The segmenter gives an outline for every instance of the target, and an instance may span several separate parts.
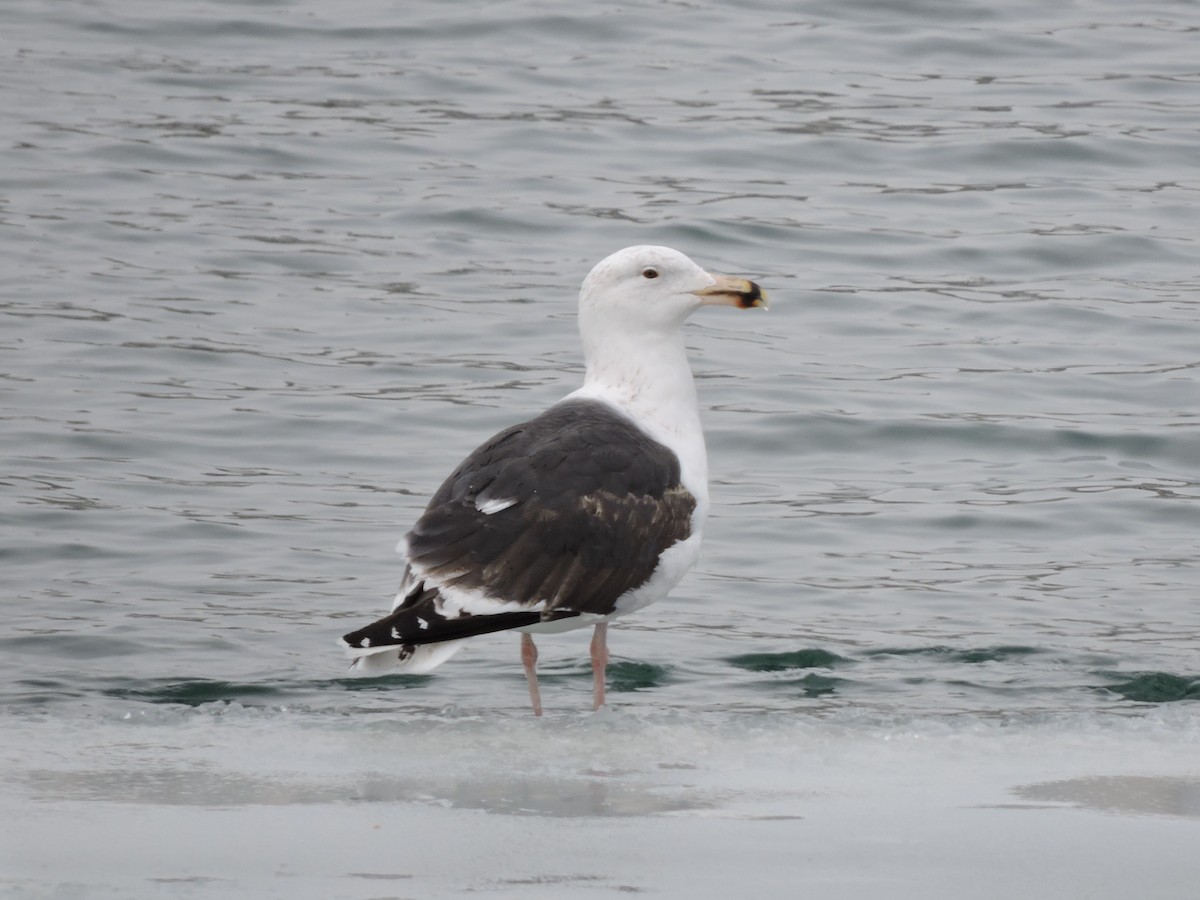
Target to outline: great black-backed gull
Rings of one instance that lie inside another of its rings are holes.
[[[537,417],[499,433],[470,454],[444,482],[398,548],[408,559],[391,614],[342,638],[358,670],[368,675],[396,669],[424,673],[446,661],[471,637],[502,630],[522,631],[521,654],[535,716],[541,714],[533,633],[557,632],[593,625],[594,709],[604,705],[608,621],[665,597],[697,559],[708,506],[707,461],[695,390],[681,331],[682,323],[700,306],[766,307],[767,297],[755,282],[706,272],[682,253],[666,247],[636,246],[621,250],[596,265],[581,285],[578,321],[586,365],[584,385]]]

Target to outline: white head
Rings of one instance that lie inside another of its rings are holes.
[[[727,305],[743,308],[768,305],[765,294],[752,281],[708,273],[679,251],[659,246],[633,246],[617,252],[597,264],[583,282],[579,303],[579,326],[587,368],[584,388],[622,397],[627,402],[695,405],[694,387],[680,327],[690,314],[703,305]]]
[[[580,328],[586,343],[590,332],[597,328],[610,332],[652,333],[660,336],[675,332],[691,313],[703,305],[728,305],[744,308],[767,305],[766,295],[752,281],[707,273],[684,254],[667,247],[643,245],[624,248],[598,263],[584,280],[580,295]]]

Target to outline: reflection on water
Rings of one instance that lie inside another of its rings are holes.
[[[342,784],[337,780],[321,782],[276,775],[261,778],[203,767],[141,768],[134,770],[96,770],[73,772],[33,770],[24,779],[32,797],[37,800],[80,801],[157,806],[235,807],[343,803],[412,803],[443,808],[478,810],[495,814],[564,817],[636,817],[710,809],[719,805],[716,791],[674,784],[645,782],[626,773],[585,772],[574,778],[509,775],[491,769],[474,777],[426,775],[419,777],[378,773],[351,777]]]
[[[1163,815],[1200,818],[1200,778],[1185,777],[1120,775],[1116,776],[1093,776],[1023,785],[1014,789],[1014,793],[1025,799],[1073,804],[1083,808],[1123,814]]]

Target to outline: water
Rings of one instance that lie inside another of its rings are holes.
[[[0,891],[6,896],[293,897],[659,895],[979,896],[1192,897],[1200,800],[1198,326],[1195,3],[641,3],[573,9],[551,4],[9,2],[0,11],[0,346],[3,762]],[[676,245],[707,267],[759,279],[773,296],[768,315],[704,309],[688,327],[709,441],[713,504],[704,557],[671,598],[615,628],[609,709],[592,716],[584,632],[542,640],[545,721],[530,718],[514,637],[484,639],[431,677],[348,678],[334,638],[385,608],[400,571],[390,549],[455,461],[485,436],[571,391],[581,374],[572,309],[579,280],[600,256],[639,241]]]

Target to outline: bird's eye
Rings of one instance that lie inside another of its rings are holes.
[[[657,278],[659,276],[659,272],[654,268],[650,267],[643,270],[641,274],[644,278],[651,279]]]

